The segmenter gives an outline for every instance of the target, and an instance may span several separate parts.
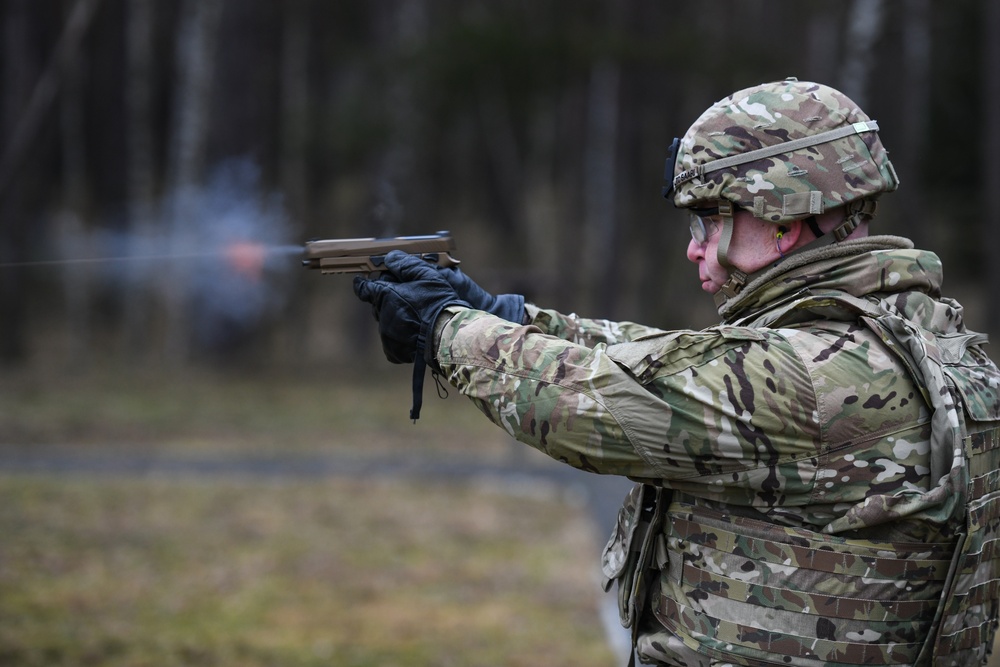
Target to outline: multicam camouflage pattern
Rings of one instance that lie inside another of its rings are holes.
[[[951,543],[883,542],[828,537],[806,530],[771,526],[722,512],[706,510],[684,502],[676,502],[670,507],[666,529],[667,550],[672,554],[668,568],[660,574],[654,613],[659,622],[692,649],[720,656],[732,655],[761,660],[781,655],[785,664],[915,664],[936,612],[954,549]]]
[[[677,207],[709,206],[721,199],[726,199],[743,208],[752,211],[755,217],[774,222],[793,220],[895,189],[899,182],[876,131],[865,131],[821,144],[798,149],[697,176],[696,171],[722,159],[789,142],[870,120],[850,99],[838,91],[820,84],[790,80],[764,84],[736,92],[714,104],[694,123],[681,140],[674,167],[674,202]]]
[[[602,563],[608,579],[629,578],[639,616],[623,608],[623,621],[632,622],[641,659],[667,665],[967,664],[988,645],[997,611],[997,538],[1000,521],[996,468],[996,430],[977,439],[982,458],[967,458],[974,448],[965,424],[1000,420],[1000,372],[979,348],[982,338],[965,329],[960,305],[940,296],[941,266],[936,256],[895,237],[871,237],[804,254],[740,296],[724,324],[700,331],[664,331],[634,324],[593,320],[527,307],[533,324],[521,327],[477,311],[456,309],[441,330],[437,358],[449,381],[513,436],[566,463],[591,472],[630,476],[646,488],[668,489],[673,501],[659,518],[640,519],[640,508],[625,506]],[[943,591],[967,591],[957,603],[951,593],[934,663],[921,649],[933,633]],[[636,572],[630,554],[646,553],[650,570]],[[982,505],[973,518],[962,519],[967,497]],[[947,578],[954,557],[960,576]],[[647,589],[651,606],[640,606]]]
[[[946,586],[941,607],[942,621],[933,642],[932,664],[936,667],[961,667],[967,665],[985,664],[993,647],[998,615],[998,587],[1000,583],[1000,555],[996,546],[1000,541],[1000,481],[997,474],[1000,469],[1000,426],[970,433],[963,440],[964,453],[968,462],[966,492],[969,501],[966,511],[965,534],[956,553],[955,563],[957,567]]]

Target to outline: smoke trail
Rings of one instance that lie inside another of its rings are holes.
[[[250,333],[269,316],[280,311],[287,301],[292,271],[299,265],[294,256],[301,254],[302,246],[293,244],[294,229],[284,209],[281,194],[262,191],[259,167],[247,158],[227,160],[214,168],[202,186],[186,187],[163,198],[155,221],[133,221],[134,227],[127,232],[85,228],[71,218],[57,223],[54,252],[67,264],[63,269],[68,297],[83,284],[110,286],[117,291],[140,290],[148,300],[176,310],[187,331],[179,332],[202,349],[221,350],[235,340]]]
[[[181,271],[190,310],[190,320],[196,342],[218,349],[257,324],[265,314],[277,311],[284,304],[287,293],[284,279],[293,263],[287,255],[266,252],[259,257],[258,274],[252,271],[253,267],[232,263],[229,253],[235,244],[260,244],[264,249],[288,245],[290,228],[279,194],[261,194],[259,168],[248,159],[227,161],[215,169],[203,188],[190,188],[175,194],[176,199],[167,205],[174,215],[168,227],[172,237],[168,243],[174,254],[196,253],[200,251],[218,252],[221,256],[196,259],[194,270]]]

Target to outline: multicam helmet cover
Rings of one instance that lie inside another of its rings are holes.
[[[825,85],[788,79],[740,90],[714,104],[705,111],[673,148],[674,165],[668,161],[664,196],[672,196],[675,206],[684,208],[716,206],[722,199],[750,211],[755,217],[776,223],[798,219],[896,189],[899,181],[877,134],[878,126],[845,95]]]

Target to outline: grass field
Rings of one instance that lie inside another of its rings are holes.
[[[409,479],[153,474],[0,474],[0,665],[225,665],[462,666],[611,665],[618,662],[606,646],[597,611],[597,535],[583,510],[550,485],[516,493],[470,480],[432,482]],[[159,380],[107,373],[47,383],[35,376],[6,376],[0,383],[0,442],[10,455],[55,445],[79,452],[154,452],[165,459],[250,455],[373,452],[386,457],[402,448],[479,455],[486,462],[512,457],[510,445],[470,407],[426,396],[425,415],[416,426],[407,421],[408,382],[392,377],[357,383],[202,376]]]
[[[159,472],[143,474],[0,474],[0,666],[215,667],[536,667],[540,666],[607,667],[625,662],[608,649],[597,611],[599,542],[608,526],[593,526],[583,509],[555,485],[513,485],[470,479],[435,481],[390,477],[371,478]],[[26,452],[127,457],[139,454],[154,461],[237,461],[250,457],[343,457],[466,459],[488,464],[540,465],[544,457],[510,441],[460,396],[439,400],[428,382],[423,415],[417,425],[409,422],[409,368],[397,368],[373,377],[334,373],[327,377],[232,376],[209,372],[157,375],[104,371],[75,375],[7,373],[0,376],[0,453],[12,459]],[[988,667],[1000,667],[996,652]]]

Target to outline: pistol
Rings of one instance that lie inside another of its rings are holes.
[[[328,239],[308,241],[305,245],[303,264],[306,268],[319,270],[324,274],[357,273],[372,273],[383,270],[385,255],[394,250],[401,250],[442,267],[454,267],[460,264],[459,260],[453,258],[450,253],[456,248],[450,232],[440,231],[426,235],[379,238]]]

